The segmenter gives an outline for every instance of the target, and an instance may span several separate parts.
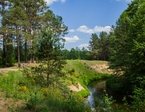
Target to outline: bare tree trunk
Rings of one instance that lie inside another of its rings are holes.
[[[20,54],[20,36],[17,36],[17,55],[18,61],[17,59],[18,63],[18,67],[20,68],[21,67]]]
[[[25,39],[25,63],[27,63],[28,59],[27,60],[28,52],[27,43],[27,39]]]
[[[2,62],[3,66],[5,67],[7,62],[5,61],[7,61],[6,56],[6,36],[7,35],[3,34],[3,49]],[[3,17],[5,10],[4,12],[5,8],[4,2],[1,2],[2,7],[1,14],[2,18]],[[2,25],[3,27],[3,22]]]
[[[3,52],[2,59],[3,63],[2,61],[4,68],[7,64],[6,53],[6,40],[4,34],[3,36]]]
[[[32,41],[31,51],[32,49],[31,54],[31,62],[34,63],[34,59],[35,61],[34,56],[34,45],[33,47],[34,43],[34,40],[33,42],[34,36],[34,31],[35,30],[31,29],[31,34],[32,36],[33,34],[32,39],[31,43]]]

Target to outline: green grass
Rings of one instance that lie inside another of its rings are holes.
[[[108,74],[96,73],[96,71],[89,67],[86,63],[86,61],[76,60],[69,60],[68,59],[67,64],[65,67],[65,71],[73,71],[73,74],[72,72],[71,77],[78,81],[82,84],[86,86],[92,82],[93,81],[95,81],[103,79],[110,77],[110,75]],[[93,63],[95,63],[94,61]]]
[[[7,72],[9,73],[0,76],[0,85],[1,91],[6,93],[6,97],[16,97],[17,95],[17,91],[15,90],[18,90],[19,86],[18,84],[20,79],[21,81],[22,77],[22,73],[20,72]]]
[[[84,105],[84,97],[88,96],[89,93],[87,87],[92,81],[98,81],[109,77],[109,75],[107,74],[101,74],[97,73],[87,65],[84,61],[76,60],[67,60],[67,64],[65,65],[64,70],[65,76],[59,78],[58,83],[56,86],[54,85],[47,88],[41,87],[37,85],[33,84],[32,80],[27,78],[22,72],[22,71],[12,71],[0,76],[0,91],[4,92],[7,99],[8,97],[22,100],[27,103],[26,104],[26,108],[18,110],[19,112],[23,112],[23,110],[27,109],[33,111],[33,110],[37,110],[39,112],[61,112],[88,112],[90,111],[87,106]],[[85,89],[79,92],[72,92],[66,87],[69,85],[73,84],[73,85],[77,84],[80,83]],[[28,71],[31,69],[27,69],[27,73]]]
[[[16,99],[25,100],[25,101],[29,100],[31,96],[36,90],[35,91],[36,87],[32,86],[29,81],[29,80],[26,79],[26,77],[24,77],[21,71],[11,71],[5,74],[0,76],[0,88],[1,92],[4,92],[6,97],[8,98],[12,98]]]
[[[102,61],[98,62],[98,61],[93,62],[89,61],[73,60],[67,60],[67,63],[64,69],[65,73],[67,74],[67,78],[63,79],[63,82],[67,85],[71,85],[71,84],[75,85],[75,84],[79,83],[86,89],[84,90],[83,90],[77,93],[79,95],[83,97],[85,97],[89,95],[89,92],[87,86],[93,82],[96,81],[107,79],[107,78],[111,76],[108,74],[96,73],[96,71],[89,67],[88,64],[85,63],[90,63],[90,62],[94,64],[97,63],[105,63]]]
[[[24,100],[22,101],[26,102],[26,107],[15,110],[18,112],[24,112],[24,110],[29,110],[33,112],[35,109],[35,112],[75,112],[84,112],[87,108],[87,111],[85,112],[89,112],[89,111],[88,107],[85,106],[83,102],[85,100],[79,95],[77,95],[72,93],[66,92],[63,90],[59,88],[56,87],[58,86],[50,86],[47,88],[41,87],[34,85],[31,84],[28,79],[24,76],[23,76],[22,72],[18,71],[14,72],[8,72],[7,74],[0,76],[0,90],[4,93],[6,98],[10,98]]]

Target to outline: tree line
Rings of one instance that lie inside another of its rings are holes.
[[[16,62],[17,62],[19,67],[21,66],[20,62],[26,62],[30,61],[32,62],[38,58],[37,54],[39,54],[35,52],[40,51],[36,48],[38,48],[39,41],[41,36],[40,35],[41,31],[45,29],[49,30],[49,33],[55,37],[58,37],[65,34],[67,30],[67,28],[64,24],[61,17],[54,14],[52,10],[49,9],[49,8],[43,0],[2,0],[0,2],[0,39],[0,65],[4,67],[11,66]]]
[[[110,43],[111,39],[110,36],[112,33],[101,32],[99,35],[95,33],[92,34],[89,42],[89,46],[86,48],[83,47],[82,49],[78,48],[79,47],[73,48],[72,48],[69,50],[66,49],[62,51],[63,53],[64,58],[67,59],[75,59],[90,60],[109,60],[110,52],[110,45],[111,41]]]

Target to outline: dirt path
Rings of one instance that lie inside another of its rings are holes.
[[[2,74],[6,73],[10,71],[16,71],[20,70],[16,67],[9,67],[7,68],[0,68],[0,74]]]
[[[20,70],[25,67],[33,67],[38,65],[35,63],[21,63],[21,68],[18,68],[16,63],[13,67],[10,67],[0,68],[0,74],[2,74],[6,73],[10,71],[16,71]]]

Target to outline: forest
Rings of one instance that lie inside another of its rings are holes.
[[[145,112],[145,36],[145,0],[133,0],[128,5],[127,9],[123,11],[116,23],[116,25],[112,27],[110,33],[103,31],[98,34],[93,32],[90,36],[89,45],[90,46],[81,48],[78,47],[69,49],[65,48],[65,40],[63,37],[69,33],[68,27],[64,22],[62,17],[57,15],[49,8],[44,0],[0,0],[0,111],[3,112]]]

